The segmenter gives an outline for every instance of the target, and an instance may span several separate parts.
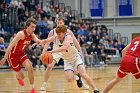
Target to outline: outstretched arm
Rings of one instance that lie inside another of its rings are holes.
[[[47,43],[46,43],[43,49],[42,53],[46,52],[49,46],[50,42],[49,42]],[[48,35],[48,38],[52,36],[53,36],[53,30],[51,30]]]
[[[33,47],[37,45],[40,45],[44,47],[44,46],[46,43],[50,43],[50,42],[52,38],[52,37],[45,39],[42,40],[38,39],[36,35],[34,33],[32,36],[32,40],[33,40],[37,43],[35,43],[31,46]]]
[[[40,38],[39,40],[35,34],[32,34],[32,40],[39,44],[41,42]]]
[[[11,51],[14,46],[16,46],[19,41],[19,40],[23,40],[25,37],[24,33],[22,32],[18,32],[17,34],[11,42],[8,47],[4,56],[5,57],[0,60],[0,65],[3,65],[5,62],[8,56],[8,55]]]

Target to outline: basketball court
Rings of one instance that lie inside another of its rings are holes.
[[[65,78],[63,68],[54,68],[51,76],[49,79],[47,87],[47,91],[40,91],[40,88],[43,81],[45,70],[43,69],[36,69],[34,70],[35,80],[35,87],[37,91],[37,93],[92,93],[92,89],[90,87],[90,90],[79,89],[76,84],[76,82],[70,83],[67,82]],[[29,93],[30,85],[29,87],[29,82],[27,77],[27,73],[24,69],[25,79],[25,86],[21,88],[22,87],[19,87],[17,80],[16,80],[14,71],[13,71],[9,69],[1,69],[0,78],[0,93]],[[106,84],[116,75],[116,72],[119,66],[119,65],[111,65],[107,66],[95,67],[90,68],[86,68],[87,72],[92,78],[95,82],[99,90],[101,91]],[[132,75],[128,75],[125,79],[112,89],[109,93],[140,93],[140,80],[135,80],[135,79]]]

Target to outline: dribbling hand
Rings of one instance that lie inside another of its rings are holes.
[[[46,52],[52,53],[52,51],[48,51]]]

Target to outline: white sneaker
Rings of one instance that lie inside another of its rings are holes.
[[[84,83],[83,82],[82,88],[86,90],[89,90],[89,86]]]
[[[39,66],[38,65],[35,66],[38,70]]]
[[[40,89],[42,91],[46,91],[46,84],[43,83]]]
[[[43,65],[41,65],[40,68],[45,68],[45,66]]]

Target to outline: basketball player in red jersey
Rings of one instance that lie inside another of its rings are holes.
[[[117,76],[107,84],[102,93],[106,93],[111,90],[114,86],[115,85],[119,82],[129,73],[130,73],[137,79],[139,79],[140,77],[140,36],[135,38],[134,38],[130,44],[125,47],[122,51],[122,60],[119,68],[117,74]]]
[[[39,43],[42,41],[38,39],[34,33],[36,27],[36,23],[37,23],[35,19],[31,18],[29,18],[26,23],[26,28],[23,30],[19,31],[15,37],[14,38],[9,45],[5,54],[4,59],[3,57],[0,61],[0,65],[3,65],[6,61],[7,59],[8,61],[8,62],[11,68],[15,71],[16,71],[16,77],[20,85],[20,86],[24,86],[24,80],[23,82],[24,76],[22,69],[21,71],[21,66],[24,66],[28,72],[28,76],[30,83],[31,88],[30,93],[36,93],[35,89],[34,88],[34,80],[33,69],[32,65],[27,56],[24,52],[25,48],[29,45],[31,40],[35,41],[35,42]]]

